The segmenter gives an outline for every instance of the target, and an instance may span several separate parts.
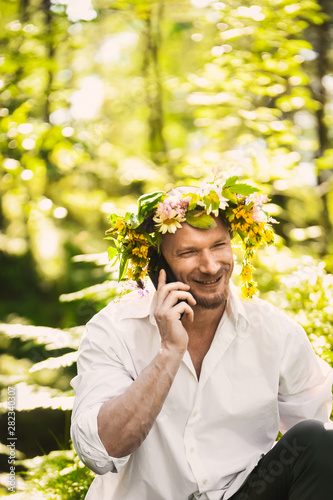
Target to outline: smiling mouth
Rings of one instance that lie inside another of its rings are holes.
[[[221,278],[221,276],[220,275],[217,279],[211,280],[193,280],[197,283],[205,285],[210,285],[215,284],[219,282]]]

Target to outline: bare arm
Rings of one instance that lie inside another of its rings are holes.
[[[195,305],[195,300],[188,291],[189,286],[179,282],[165,285],[166,277],[163,269],[160,274],[157,296],[157,304],[155,312],[155,317],[161,336],[161,349],[153,360],[122,395],[112,398],[101,406],[98,417],[98,430],[101,440],[109,455],[118,458],[128,455],[138,448],[147,436],[164,403],[180,365],[183,355],[186,350],[188,341],[188,335],[180,320],[181,314],[185,313],[189,320],[193,321],[193,311],[190,305]],[[178,299],[188,301],[177,304]]]

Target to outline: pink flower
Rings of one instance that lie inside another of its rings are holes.
[[[253,206],[251,210],[253,220],[257,222],[265,222],[265,223],[269,221],[269,219],[265,212],[262,210],[262,206],[269,201],[267,195],[255,193],[251,193],[246,199],[246,204],[254,203],[253,204]]]
[[[246,199],[246,204],[248,204],[252,202],[254,203],[254,207],[258,207],[258,206],[262,207],[264,204],[268,202],[268,198],[267,195],[255,193],[251,193]]]
[[[259,206],[253,206],[252,210],[251,211],[253,220],[257,222],[268,222],[268,218],[267,216]]]
[[[160,220],[164,220],[174,218],[180,221],[184,220],[187,209],[190,201],[190,197],[184,197],[180,194],[176,195],[167,196],[164,201],[159,203],[156,210],[155,215]]]

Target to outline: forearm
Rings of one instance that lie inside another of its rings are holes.
[[[101,440],[109,455],[118,458],[128,455],[138,448],[148,434],[165,401],[181,362],[182,356],[181,352],[163,348],[127,390],[124,394],[111,399],[103,404],[98,415],[98,432]]]

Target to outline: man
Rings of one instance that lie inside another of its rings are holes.
[[[142,288],[141,278],[152,248],[164,256],[177,280],[168,283],[165,269],[160,270],[157,291],[141,297],[133,293],[125,296],[117,303],[111,303],[88,323],[78,358],[78,376],[72,381],[76,393],[72,424],[72,438],[79,456],[97,475],[86,498],[90,500],[185,500],[189,499],[280,500],[333,500],[333,431],[330,426],[332,370],[324,361],[316,357],[303,329],[282,313],[260,299],[242,301],[230,280],[234,265],[230,232],[238,232],[243,239],[245,258],[242,275],[246,291],[255,285],[244,270],[249,268],[248,255],[253,253],[254,243],[270,242],[267,226],[270,219],[261,215],[262,203],[236,179],[224,178],[222,182],[213,181],[189,193],[155,194],[140,201],[138,214],[121,218],[111,216],[112,233],[121,259],[131,259],[131,274]],[[285,434],[272,449],[279,430]]]

